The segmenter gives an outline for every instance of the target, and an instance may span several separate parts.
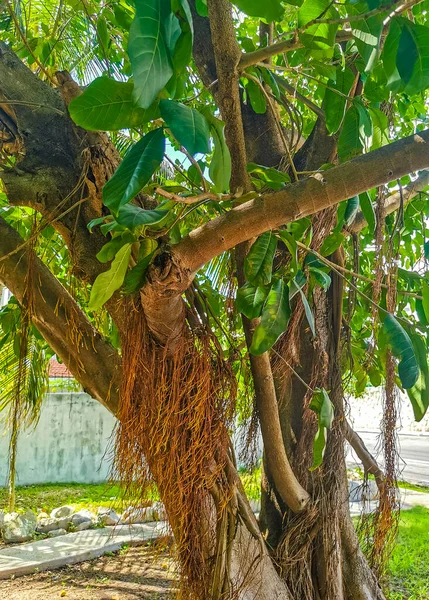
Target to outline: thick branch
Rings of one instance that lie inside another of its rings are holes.
[[[119,397],[118,393],[120,372],[120,359],[117,352],[95,329],[75,301],[43,263],[36,257],[32,262],[34,287],[30,292],[34,300],[34,324],[54,351],[63,361],[74,376],[92,396],[102,403],[113,415],[117,412]],[[23,302],[28,278],[28,251],[26,247],[17,251],[17,248],[23,245],[23,240],[19,235],[4,219],[0,217],[0,279],[12,292],[19,302]]]
[[[275,229],[285,224],[313,214],[372,188],[383,185],[410,173],[429,168],[429,129],[354,159],[317,175],[290,185],[277,192],[264,195],[239,206],[196,229],[174,248],[174,255],[183,268],[189,272],[190,277],[202,266],[214,257],[244,241],[259,235],[265,231]]]

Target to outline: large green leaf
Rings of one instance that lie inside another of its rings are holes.
[[[300,39],[304,45],[309,48],[327,50],[333,50],[338,24],[322,23],[318,23],[308,27],[299,35]],[[331,0],[305,0],[298,12],[298,26],[302,30],[307,24],[316,19],[324,19],[322,20],[334,19],[338,17],[338,13],[334,7]]]
[[[110,269],[98,275],[92,287],[90,297],[88,308],[93,311],[98,309],[105,304],[106,301],[110,299],[114,292],[120,288],[124,280],[127,270],[132,248],[132,244],[125,244],[118,252],[115,258],[112,262]]]
[[[322,464],[326,443],[327,435],[327,430],[331,428],[332,423],[334,416],[334,408],[326,389],[315,389],[310,405],[310,409],[316,413],[318,417],[318,428],[313,445],[313,462],[310,470],[314,470]]]
[[[128,128],[137,127],[150,120],[156,116],[157,106],[154,106],[147,110],[138,107],[132,98],[134,86],[133,81],[123,82],[116,81],[107,77],[98,77],[86,89],[83,94],[73,99],[69,105],[70,116],[76,124],[88,130],[113,131]]]
[[[253,319],[259,317],[268,294],[269,290],[266,286],[260,286],[256,287],[247,282],[237,290],[236,305],[237,310],[243,314],[249,319]]]
[[[339,137],[338,146],[338,155],[341,161],[344,162],[361,154],[362,152],[363,146],[360,133],[360,117],[359,112],[356,106],[353,105],[349,107],[346,113],[342,130]]]
[[[416,355],[419,366],[419,376],[416,384],[412,387],[407,389],[407,393],[411,402],[416,421],[421,421],[427,412],[429,405],[429,380],[428,357],[428,350],[425,342],[419,334],[413,333],[411,337],[415,355]]]
[[[268,231],[263,234],[255,241],[245,259],[244,269],[246,280],[255,286],[269,284],[271,281],[273,260],[277,245],[277,238],[272,232]]]
[[[394,356],[400,359],[398,367],[398,374],[405,389],[413,387],[417,382],[419,375],[419,368],[410,337],[405,330],[392,314],[388,314],[384,320],[383,327],[386,334],[388,342],[392,349]]]
[[[352,224],[359,210],[360,204],[359,196],[354,196],[348,200],[344,216],[344,222],[347,227]]]
[[[160,128],[147,134],[129,150],[124,159],[110,179],[103,188],[103,202],[114,213],[118,213],[119,207],[127,203],[139,193],[141,189],[145,186],[161,163],[164,155],[165,147],[165,141],[163,130]]]
[[[383,15],[380,13],[361,21],[358,21],[353,24],[352,32],[356,46],[365,64],[365,71],[370,72],[377,58],[380,46],[380,38],[383,27]]]
[[[355,77],[352,71],[347,67],[343,69],[339,66],[336,71],[336,80],[328,82],[329,87],[325,93],[324,106],[326,118],[326,126],[330,134],[336,133],[340,127],[345,115],[347,98],[352,87]]]
[[[284,7],[281,2],[281,0],[232,0],[233,3],[242,11],[248,15],[254,17],[261,17],[268,21],[281,21],[284,13]]]
[[[261,320],[254,333],[250,350],[253,355],[260,355],[269,350],[274,344],[279,337],[286,329],[290,317],[291,311],[289,301],[289,291],[288,287],[282,279],[274,281],[263,308]]]
[[[429,284],[424,279],[422,282],[422,304],[425,315],[427,320],[429,321]]]
[[[345,237],[341,231],[336,231],[326,237],[320,249],[320,254],[323,256],[329,256],[339,248],[344,241]]]
[[[371,150],[375,150],[389,143],[389,129],[388,118],[379,108],[373,107],[368,108],[373,127],[373,132]]]
[[[210,131],[214,142],[214,150],[212,159],[209,168],[209,174],[215,188],[215,192],[223,193],[229,189],[231,174],[231,157],[230,152],[225,140],[224,130],[225,124],[224,122],[211,115],[210,111],[205,111],[204,115],[208,122],[210,127]]]
[[[210,151],[209,139],[210,137],[210,132],[208,123],[204,116],[195,109],[188,107],[181,103],[170,100],[161,100],[160,105],[161,115],[164,120],[178,142],[192,155],[199,153],[205,154]]]
[[[129,36],[128,52],[134,79],[134,97],[137,104],[143,108],[149,108],[159,93],[165,86],[173,75],[173,70],[170,53],[165,36],[163,24],[163,18],[166,11],[171,11],[170,0],[135,0],[136,9],[135,16],[130,29]]]
[[[132,230],[140,226],[149,226],[158,223],[164,219],[170,212],[166,210],[147,210],[133,204],[128,204],[120,207],[117,216],[117,221],[119,224]]]
[[[248,80],[246,85],[246,89],[250,102],[252,108],[255,113],[260,114],[264,114],[267,109],[267,103],[266,98],[260,86],[256,82],[252,80]]]
[[[374,206],[368,192],[365,192],[359,195],[359,203],[364,217],[367,223],[369,231],[374,234],[376,223],[376,216]]]
[[[404,91],[409,94],[413,95],[425,90],[429,87],[429,28],[400,17],[399,22],[402,28],[396,60],[396,66],[401,77],[405,85]]]

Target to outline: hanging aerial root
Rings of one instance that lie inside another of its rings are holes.
[[[231,511],[235,510],[234,490],[225,468],[230,447],[227,428],[233,416],[236,384],[231,370],[221,357],[221,350],[209,333],[197,338],[190,336],[184,339],[172,357],[155,345],[148,334],[142,309],[137,303],[130,315],[128,330],[122,341],[124,367],[116,448],[115,470],[118,478],[134,498],[144,499],[147,492],[155,483],[166,509],[175,538],[181,573],[181,598],[198,599],[224,597],[229,566],[227,561],[232,527]]]

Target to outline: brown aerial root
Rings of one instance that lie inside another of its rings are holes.
[[[148,491],[155,483],[166,509],[176,542],[181,582],[180,597],[198,599],[226,597],[229,566],[228,562],[235,521],[236,494],[226,466],[230,447],[227,428],[233,416],[236,391],[236,383],[230,368],[221,357],[221,351],[215,339],[207,332],[200,337],[186,336],[172,356],[155,344],[148,334],[142,309],[137,300],[129,319],[129,327],[122,341],[123,373],[119,420],[115,452],[115,474],[132,497],[144,501]]]

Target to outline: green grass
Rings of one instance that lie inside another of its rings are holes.
[[[401,512],[398,540],[389,563],[389,589],[388,596],[389,600],[427,600],[429,596],[429,509],[421,507],[416,507],[411,510]]]
[[[97,484],[89,484],[68,483],[64,484],[47,484],[17,487],[16,494],[16,510],[23,511],[30,509],[38,512],[43,511],[49,513],[55,508],[64,505],[71,505],[78,510],[84,508],[91,510],[95,510],[98,506],[104,506],[113,507],[120,511],[123,505],[121,498],[121,488],[117,485],[105,483]],[[0,488],[0,510],[7,510],[7,505],[8,501],[6,488]],[[127,501],[126,504],[131,504],[131,501]]]

